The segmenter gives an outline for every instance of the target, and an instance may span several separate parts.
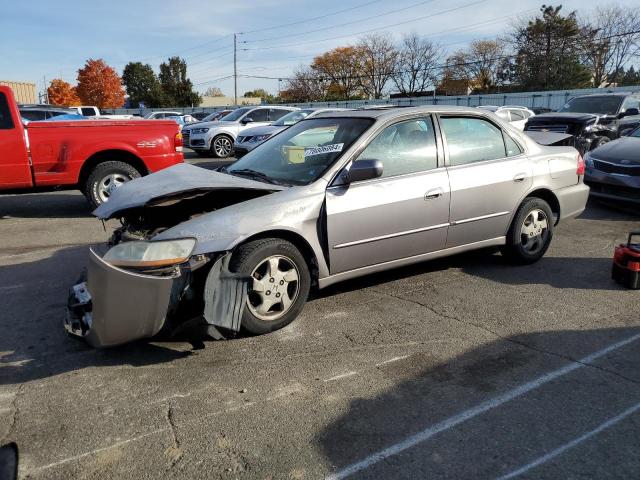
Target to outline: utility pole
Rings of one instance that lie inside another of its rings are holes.
[[[237,35],[238,34],[234,33],[234,52],[233,56],[234,68],[234,106],[237,106]]]

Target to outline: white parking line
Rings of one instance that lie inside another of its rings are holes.
[[[409,355],[403,355],[405,356],[401,356],[395,357],[390,359],[379,363],[374,366],[378,367],[404,359],[409,357]]]
[[[513,478],[525,473],[530,470],[548,461],[553,459],[568,450],[575,447],[583,442],[618,423],[627,417],[640,410],[640,402],[615,417],[611,418],[594,429],[550,452],[527,464],[505,475],[498,478],[497,480],[505,480]]]
[[[324,380],[324,382],[328,382],[332,381],[337,380],[355,375],[357,375],[357,372],[353,371],[352,371],[332,377]]]
[[[366,457],[362,460],[352,464],[325,478],[329,480],[339,480],[366,469],[389,457],[396,455],[429,439],[439,433],[450,429],[475,417],[523,395],[567,374],[586,366],[611,352],[639,339],[640,334],[636,334],[565,366],[541,376],[467,410],[446,419],[402,441]]]

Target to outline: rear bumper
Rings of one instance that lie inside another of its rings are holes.
[[[158,333],[164,325],[170,303],[172,288],[180,273],[172,277],[161,277],[141,274],[123,270],[106,263],[97,253],[91,250],[87,272],[87,283],[76,285],[70,289],[66,316],[64,322],[65,328],[70,334],[84,338],[90,345],[100,348],[119,345],[138,339],[150,337]]]
[[[589,194],[589,187],[583,183],[580,183],[575,185],[555,190],[554,193],[559,201],[560,209],[560,220],[562,220],[575,217],[581,214],[585,209]]]

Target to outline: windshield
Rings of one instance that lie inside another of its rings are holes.
[[[284,116],[279,120],[273,123],[272,125],[277,126],[289,126],[295,124],[309,115],[314,111],[312,110],[301,110],[297,111],[294,111]]]
[[[228,173],[241,176],[245,175],[254,177],[255,179],[290,185],[305,185],[318,179],[374,122],[371,118],[322,118],[305,120],[296,124],[260,145],[225,170]]]
[[[224,117],[223,118],[224,121],[236,121],[246,113],[253,109],[251,108],[246,107],[244,108],[239,108],[230,113]]]
[[[599,96],[579,97],[571,100],[557,111],[559,112],[589,113],[607,115],[616,115],[624,98],[622,97],[609,95],[607,96]]]
[[[630,135],[629,136],[631,137],[640,138],[640,127],[632,131]]]

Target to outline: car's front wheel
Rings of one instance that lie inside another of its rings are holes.
[[[212,139],[210,149],[212,156],[219,158],[226,158],[230,156],[233,151],[233,140],[229,136],[225,135],[218,135]]]
[[[554,219],[550,206],[547,202],[539,198],[528,198],[519,206],[507,236],[507,243],[502,249],[502,254],[515,264],[531,264],[543,257],[547,250],[553,237]]]
[[[311,282],[308,266],[303,256],[295,246],[286,240],[275,238],[267,238],[253,241],[240,246],[234,253],[229,266],[230,270],[251,278],[246,304],[243,312],[241,325],[243,329],[252,334],[262,334],[277,330],[291,323],[300,313],[307,299]]]

